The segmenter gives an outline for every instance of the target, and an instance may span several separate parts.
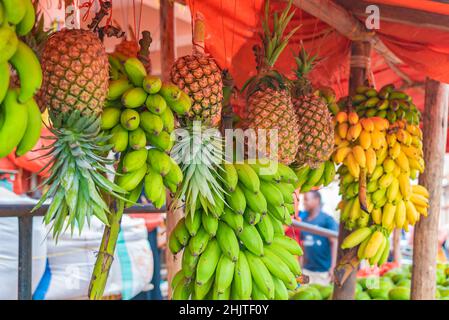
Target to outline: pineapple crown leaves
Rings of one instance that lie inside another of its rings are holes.
[[[316,63],[317,57],[319,56],[315,55],[311,56],[305,49],[304,45],[302,43],[301,47],[300,52],[294,57],[296,64],[297,67],[295,71],[297,78],[302,78],[306,77],[308,73],[312,70]]]
[[[48,200],[52,199],[44,219],[47,225],[53,222],[51,229],[55,238],[70,227],[73,234],[76,225],[81,233],[85,220],[89,223],[92,215],[96,216],[99,220],[108,225],[109,208],[102,195],[104,193],[125,201],[123,195],[127,192],[103,176],[107,173],[113,173],[105,166],[112,164],[112,160],[107,159],[101,155],[107,153],[112,147],[104,144],[108,137],[100,134],[100,120],[93,116],[82,116],[78,110],[68,115],[64,115],[59,118],[54,118],[54,127],[50,129],[54,136],[50,138],[54,140],[52,144],[44,148],[47,152],[39,158],[51,158],[41,171],[49,170],[49,175],[39,187],[48,186],[47,190],[35,207],[33,211],[39,208]]]
[[[186,215],[190,213],[192,217],[198,205],[199,204],[206,213],[215,207],[217,200],[224,201],[224,190],[221,185],[222,178],[219,172],[223,157],[222,144],[223,146],[223,140],[219,134],[207,134],[202,127],[200,132],[201,136],[198,136],[194,124],[188,127],[188,134],[184,136],[176,142],[171,152],[172,157],[180,166],[184,176],[181,186],[175,195],[173,204],[184,199]]]

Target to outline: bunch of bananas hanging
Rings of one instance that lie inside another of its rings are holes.
[[[334,180],[336,173],[335,163],[331,160],[327,160],[320,165],[314,169],[308,166],[304,166],[301,168],[295,170],[298,180],[295,184],[295,188],[300,190],[303,193],[310,191],[311,189],[315,187],[317,188],[327,186]]]
[[[178,222],[169,239],[169,249],[175,254],[182,251],[182,269],[175,275],[171,285],[173,292],[173,299],[196,299],[231,300],[251,299],[255,300],[272,299],[287,300],[290,292],[297,288],[297,277],[301,275],[301,270],[296,256],[302,255],[302,251],[297,242],[285,235],[283,224],[291,224],[294,184],[297,179],[293,171],[283,164],[272,162],[245,161],[244,163],[225,163],[220,166],[220,175],[224,190],[224,201],[218,201],[213,211],[206,212],[202,207],[190,212]]]
[[[38,59],[32,49],[18,38],[25,35],[31,31],[35,23],[35,11],[31,0],[0,0],[0,120],[0,142],[0,158],[7,156],[16,148],[16,155],[21,156],[31,150],[39,139],[42,125],[41,114],[38,106],[33,97],[42,85],[42,70]],[[14,69],[20,81],[20,88],[10,88],[11,71],[10,66]]]
[[[416,112],[411,111],[400,119],[388,115],[391,110],[390,103],[396,104],[397,99],[387,100],[387,108],[382,107],[382,111],[386,111],[385,117],[379,116],[366,116],[366,109],[361,115],[354,111],[350,112],[339,112],[336,117],[336,149],[333,155],[333,160],[338,164],[342,164],[337,171],[340,176],[340,192],[343,198],[339,205],[341,212],[341,220],[349,230],[354,230],[343,242],[343,249],[359,246],[358,255],[360,259],[368,259],[371,264],[381,264],[389,253],[389,235],[394,228],[408,230],[408,225],[414,225],[419,219],[421,215],[427,216],[428,199],[429,194],[423,186],[411,184],[411,179],[416,179],[418,174],[423,172],[424,168],[422,145],[422,133],[416,122],[420,121],[409,115]],[[393,86],[385,86],[379,93],[373,88],[367,89],[363,87],[357,88],[357,92],[364,92],[372,97],[398,97],[399,93],[393,90]],[[404,101],[412,105],[411,98],[407,96],[402,96]]]
[[[191,106],[191,99],[175,85],[162,83],[161,79],[155,76],[147,75],[145,68],[141,61],[136,58],[128,58],[123,65],[119,63],[112,63],[113,74],[118,75],[117,79],[110,81],[107,104],[102,116],[102,128],[110,137],[109,142],[113,147],[113,151],[121,153],[117,183],[120,187],[129,192],[130,206],[137,201],[143,189],[146,196],[157,208],[161,208],[166,202],[165,186],[175,193],[183,178],[182,171],[176,162],[167,154],[173,146],[171,135],[175,127],[175,114],[182,115],[188,112]]]

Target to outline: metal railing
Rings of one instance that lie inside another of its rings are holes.
[[[32,213],[30,211],[34,208],[34,204],[0,204],[0,218],[9,217],[17,217],[19,225],[18,268],[18,300],[32,300],[32,235],[33,217],[45,215],[48,205],[44,205],[40,208]],[[293,220],[292,226],[297,229],[326,237],[334,238],[338,238],[338,232],[319,227],[302,221]],[[151,205],[134,206],[126,209],[124,213],[166,213],[166,207],[158,209]]]

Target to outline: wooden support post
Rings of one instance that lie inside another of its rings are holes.
[[[402,258],[401,253],[400,247],[401,241],[401,230],[399,229],[395,229],[393,232],[393,260],[394,262],[399,264],[400,266],[401,258]]]
[[[438,229],[441,200],[442,180],[446,143],[448,112],[449,86],[434,80],[426,79],[425,106],[425,110],[423,114],[423,140],[424,158],[426,165],[424,173],[420,175],[419,182],[429,190],[430,196],[430,206],[428,210],[429,215],[425,218],[423,217],[416,225],[414,231],[413,258],[411,297],[414,300],[431,300],[435,298],[436,286],[436,268],[437,246]]]
[[[160,23],[161,65],[161,73],[163,81],[170,81],[170,71],[175,59],[175,40],[174,34],[175,30],[174,5],[173,1],[164,0],[160,0]],[[174,256],[167,247],[165,251],[166,255],[167,276],[167,280],[169,284],[168,297],[170,300],[171,296],[171,291],[170,286],[172,278],[181,267],[181,260],[180,258],[181,254]],[[170,201],[168,201],[167,208],[166,230],[167,242],[168,244],[168,238],[176,224],[183,215],[182,209],[172,209],[170,205]]]
[[[354,299],[356,279],[356,274],[358,265],[357,252],[354,248],[350,250],[346,250],[340,249],[342,241],[349,233],[344,227],[342,222],[340,223],[338,243],[337,264],[334,274],[334,283],[333,300],[350,300]],[[354,93],[357,86],[364,85],[367,78],[367,70],[369,66],[369,62],[371,50],[371,43],[363,41],[353,41],[351,45],[351,62],[349,82],[349,93],[350,95]]]

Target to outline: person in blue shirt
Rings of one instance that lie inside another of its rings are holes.
[[[305,231],[301,231],[300,237],[304,250],[304,255],[302,258],[303,269],[305,275],[309,276],[311,283],[328,284],[331,279],[336,262],[337,248],[337,239],[318,235]],[[318,191],[310,191],[304,195],[304,211],[299,212],[300,219],[304,222],[334,231],[338,231],[338,226],[335,220],[329,215],[322,211],[322,205],[321,196]]]

